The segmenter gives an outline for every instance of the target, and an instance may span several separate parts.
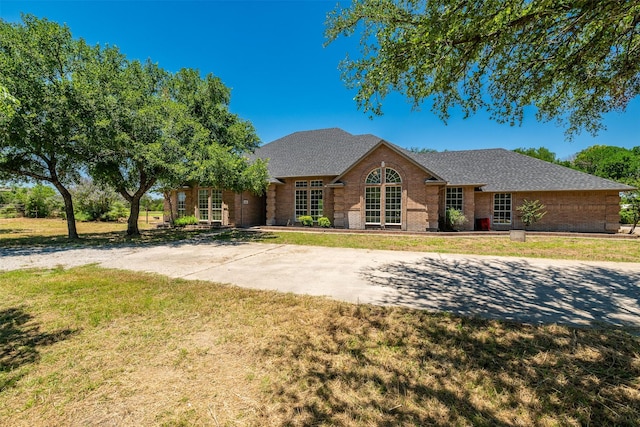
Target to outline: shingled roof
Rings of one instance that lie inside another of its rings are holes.
[[[413,153],[370,134],[362,135],[354,135],[337,128],[297,132],[276,140],[261,147],[254,152],[254,157],[269,159],[268,169],[273,182],[280,178],[322,176],[339,176],[352,166],[379,144],[383,143],[396,150],[435,175],[440,177],[452,186],[472,185],[491,192],[597,190],[629,191],[634,188],[629,186],[503,149],[491,149],[422,153]]]
[[[371,135],[353,135],[337,128],[296,132],[267,144],[257,149],[253,156],[269,160],[268,168],[271,177],[275,178],[323,176],[337,176],[381,142],[381,138]]]
[[[583,190],[613,190],[620,191],[633,190],[630,186],[534,158],[501,148],[494,149],[425,153],[409,153],[414,159],[426,168],[443,177],[451,185],[474,185],[485,184],[481,187],[481,191],[500,192],[523,191],[560,191]]]

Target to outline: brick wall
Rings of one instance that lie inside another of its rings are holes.
[[[311,180],[323,180],[323,215],[329,218],[333,225],[334,222],[334,202],[333,197],[335,189],[326,187],[336,176],[325,176],[319,177],[315,177],[300,177],[281,179],[284,184],[274,184],[270,185],[267,197],[267,225],[292,225],[296,224],[295,211],[295,181],[307,181],[308,185]],[[313,188],[307,187],[307,191]]]
[[[492,223],[491,228],[495,230],[521,229],[525,228],[519,217],[516,207],[521,205],[524,200],[538,200],[545,206],[546,214],[540,221],[532,225],[527,229],[541,231],[608,232],[616,232],[619,227],[619,193],[615,191],[559,191],[555,192],[542,192],[512,193],[512,225],[497,225]],[[492,219],[493,201],[493,193],[475,193],[476,218],[488,217]]]
[[[266,195],[258,196],[249,192],[237,193],[229,192],[229,199],[233,198],[233,203],[229,203],[229,225],[240,227],[245,227],[258,225],[262,225],[266,223]],[[223,193],[223,198],[226,198]]]
[[[437,228],[438,196],[438,186],[425,185],[425,179],[430,177],[425,171],[409,161],[403,156],[386,146],[382,145],[365,157],[356,165],[341,177],[340,181],[344,184],[343,188],[335,189],[339,200],[336,200],[335,214],[338,218],[338,223],[342,222],[345,228],[358,229],[365,229],[364,194],[366,177],[374,169],[380,167],[383,161],[386,168],[392,168],[398,172],[402,180],[402,208],[401,229],[411,231],[424,231],[431,228]]]

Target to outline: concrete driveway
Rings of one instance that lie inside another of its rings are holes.
[[[326,296],[350,302],[402,306],[494,318],[509,319],[532,323],[558,323],[580,325],[603,323],[640,328],[640,264],[549,260],[409,252],[364,250],[250,243],[225,243],[203,240],[154,246],[137,246],[110,248],[0,250],[0,270],[37,267],[72,266],[95,264],[105,267],[158,273],[172,277],[227,283],[250,288]]]

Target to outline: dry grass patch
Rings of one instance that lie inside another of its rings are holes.
[[[12,425],[223,425],[272,426],[295,425],[488,425],[637,425],[640,420],[640,339],[619,329],[576,329],[554,325],[534,326],[465,318],[404,309],[355,305],[323,299],[249,290],[201,282],[172,280],[159,276],[86,267],[69,270],[18,271],[0,274],[0,418]]]

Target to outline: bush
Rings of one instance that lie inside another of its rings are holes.
[[[19,213],[15,205],[13,204],[8,204],[0,209],[0,218],[15,218],[19,217]]]
[[[326,217],[319,217],[317,221],[317,222],[320,227],[327,228],[331,227],[331,223],[329,219]]]
[[[622,209],[624,210],[619,211],[620,219],[620,224],[631,224],[633,217],[633,216],[632,212],[626,209]]]
[[[526,227],[530,226],[541,219],[546,214],[545,207],[539,200],[530,201],[525,199],[522,204],[515,209],[520,212],[521,221]]]
[[[91,221],[95,220],[108,221],[116,221],[121,218],[130,216],[126,201],[117,193],[113,189],[99,185],[88,179],[84,179],[75,185],[71,191],[73,196],[75,213],[83,218],[87,217]]]
[[[464,214],[459,210],[453,208],[449,208],[446,212],[446,222],[447,226],[454,230],[458,230],[465,224],[468,222]]]
[[[303,226],[306,226],[311,227],[313,224],[313,218],[310,216],[306,215],[304,216],[300,216],[298,219],[299,222],[302,223]]]
[[[198,219],[194,216],[184,216],[178,218],[174,220],[174,225],[178,227],[183,227],[187,225],[196,225],[199,223]]]
[[[44,218],[53,216],[54,213],[59,210],[62,204],[55,190],[51,187],[42,184],[38,184],[28,190],[28,197],[25,206],[25,211],[27,216],[37,218]]]
[[[110,210],[105,214],[100,217],[107,221],[116,221],[121,218],[126,218],[130,215],[130,211],[126,205],[122,202],[118,201],[111,202]]]
[[[81,222],[87,222],[95,220],[92,216],[85,212],[81,211],[74,213],[75,220]]]

